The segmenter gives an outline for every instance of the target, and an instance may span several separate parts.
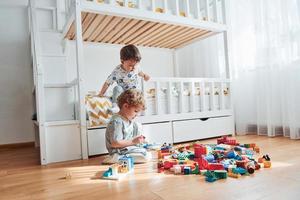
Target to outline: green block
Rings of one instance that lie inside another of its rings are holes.
[[[215,170],[214,173],[216,178],[221,179],[226,179],[227,177],[227,171],[225,170]]]

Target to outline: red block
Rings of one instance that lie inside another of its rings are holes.
[[[173,167],[173,165],[176,165],[177,163],[177,161],[165,161],[163,166],[165,170],[166,169],[167,170]]]
[[[218,163],[209,163],[208,166],[208,170],[224,170],[224,166],[222,164]]]
[[[223,137],[217,139],[217,144],[224,144],[225,141],[227,141],[227,136],[223,136]]]
[[[204,156],[199,157],[201,158],[195,158],[195,162],[197,162],[199,166],[200,171],[201,170],[208,169],[208,162],[204,157]]]
[[[236,163],[237,167],[240,167],[246,169],[246,166],[248,161],[246,160],[240,160],[242,161],[237,160]]]
[[[205,146],[196,144],[194,146],[194,152],[195,158],[200,158],[203,156],[201,155],[205,155],[207,154],[207,150]]]

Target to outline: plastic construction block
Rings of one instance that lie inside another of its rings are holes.
[[[249,166],[248,168],[247,166],[247,170],[249,174],[253,174],[255,171],[255,167]]]
[[[222,137],[217,139],[217,144],[224,144],[227,140],[228,136],[224,136]]]
[[[177,160],[171,160],[167,161],[164,161],[163,165],[164,169],[168,170],[169,169],[173,167],[173,166],[177,164]]]
[[[159,168],[163,167],[164,163],[163,165],[163,160],[159,159],[161,160],[158,160],[157,164],[157,168]]]
[[[165,143],[161,146],[161,150],[168,150],[172,149],[172,145],[170,144]]]
[[[263,157],[266,161],[270,161],[271,160],[268,154],[264,155]]]
[[[262,157],[258,158],[258,163],[264,163],[264,161],[270,161],[271,160],[269,156],[268,155],[268,154],[264,155]]]
[[[198,164],[196,164],[195,169],[192,170],[192,174],[200,174],[199,168]]]
[[[237,145],[238,143],[237,144],[236,139],[232,138],[229,138],[228,136],[224,136],[222,137],[217,139],[217,144],[224,144],[233,145]]]
[[[170,152],[164,153],[160,151],[158,151],[158,157],[159,159],[163,159],[164,157],[172,155],[169,153]]]
[[[239,167],[232,169],[233,174],[234,173],[243,175],[247,173],[247,170],[243,168]]]
[[[110,167],[108,170],[103,173],[103,177],[108,177],[112,175],[112,170]]]
[[[193,153],[190,153],[188,156],[189,161],[190,160],[194,160],[195,156]]]
[[[206,146],[197,144],[194,144],[194,154],[195,158],[201,158],[202,155],[206,155],[207,154],[207,150]]]
[[[212,177],[207,177],[204,179],[208,182],[215,182],[217,179],[218,178]]]
[[[255,148],[256,146],[256,144],[254,143],[250,143],[250,148]]]
[[[238,178],[242,175],[234,173],[230,172],[228,172],[228,176],[234,178]]]
[[[266,160],[262,157],[259,157],[258,159],[258,163],[262,163]]]
[[[234,152],[236,151],[229,151],[226,155],[227,158],[232,159],[236,157],[238,155]]]
[[[232,149],[234,149],[234,151],[238,152],[242,152],[244,148],[239,146],[236,146]]]
[[[234,159],[237,160],[242,160],[242,157],[240,155],[236,155]]]
[[[208,169],[208,164],[207,160],[204,159],[204,156],[200,157],[202,158],[195,158],[195,162],[198,162],[198,165],[200,170],[207,169]]]
[[[214,155],[210,154],[206,156],[205,155],[205,159],[209,162],[213,162],[215,159]]]
[[[248,161],[244,160],[239,161],[241,160],[237,160],[236,163],[237,167],[240,167],[246,169],[246,165]]]
[[[260,148],[257,146],[252,149],[257,153],[260,153]]]
[[[225,170],[216,170],[215,169],[214,174],[217,179],[226,179],[227,177],[227,171]]]
[[[219,160],[218,161],[223,159],[224,157],[224,153],[223,152],[215,151],[214,151],[212,155],[213,155],[215,160]]]
[[[191,174],[191,167],[189,166],[185,166],[183,170],[184,174],[187,175]]]
[[[213,182],[217,180],[217,178],[214,173],[213,171],[208,171],[203,174],[207,177],[204,179],[208,182]]]
[[[246,163],[246,168],[249,174],[253,174],[254,173],[256,168],[255,163],[254,161],[249,161],[251,162]]]
[[[181,174],[182,172],[181,166],[179,165],[175,165],[173,166],[174,174]]]
[[[189,158],[189,154],[187,153],[178,153],[177,157],[179,161],[180,160],[185,160]]]
[[[254,162],[255,166],[255,170],[259,170],[261,168],[260,163],[259,165],[256,161]]]
[[[264,168],[270,168],[271,166],[271,161],[264,161],[263,164],[264,164]]]
[[[121,171],[126,172],[133,170],[134,166],[134,161],[132,157],[126,156],[124,156],[118,159],[120,160],[118,162],[122,169]]]
[[[238,144],[235,139],[227,139],[227,142],[226,140],[225,144],[232,145],[237,145]]]
[[[224,170],[224,168],[223,164],[219,163],[209,163],[208,165],[208,169],[211,170]]]

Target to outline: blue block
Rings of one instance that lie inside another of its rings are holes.
[[[233,151],[231,151],[227,153],[227,158],[231,159],[235,158],[237,154]]]
[[[112,170],[110,167],[108,170],[103,173],[103,177],[108,177],[112,175]]]

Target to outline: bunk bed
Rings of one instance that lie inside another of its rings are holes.
[[[134,44],[140,46],[175,49],[181,48],[198,40],[226,31],[225,18],[225,2],[216,0],[212,1],[187,0],[183,1],[176,0],[172,1],[165,0],[161,1],[154,0],[150,1],[117,1],[111,0],[109,1],[77,1],[77,5],[79,12],[74,17],[70,17],[65,30],[65,38],[72,40],[77,39],[84,41],[117,44]],[[155,128],[151,131],[151,127],[147,136],[154,142],[160,142],[166,138],[168,142],[183,142],[234,133],[232,112],[228,93],[230,86],[230,80],[214,79],[180,78],[154,78],[148,82],[144,82],[144,93],[146,96],[146,105],[150,112],[146,112],[137,120],[149,127],[153,124]],[[88,147],[89,151],[89,155],[106,152],[104,144],[104,129],[98,130],[90,126],[87,131],[89,143],[101,140],[96,136],[100,136],[104,147],[102,152],[94,149],[100,149],[100,144]],[[81,23],[82,38],[76,36],[80,31],[77,23]],[[160,136],[162,132],[166,132],[164,136]],[[156,131],[156,136],[151,135]],[[95,138],[89,134],[95,134]]]
[[[79,121],[81,158],[85,159],[93,155],[106,153],[105,142],[105,125],[99,126],[92,126],[87,122],[85,101],[87,93],[84,86],[85,77],[83,63],[83,42],[118,44],[133,44],[144,47],[173,49],[175,77],[157,78],[152,78],[147,82],[143,82],[143,91],[145,95],[147,110],[137,120],[142,123],[144,132],[149,142],[163,142],[176,143],[214,137],[223,135],[234,134],[234,119],[231,98],[231,87],[229,73],[229,63],[227,47],[226,8],[225,0],[65,0],[65,8],[66,22],[62,32],[63,40],[76,40],[76,52],[78,101],[76,111],[76,116]],[[226,68],[227,78],[185,78],[179,77],[176,60],[175,50],[216,34],[224,34]],[[44,164],[50,163],[45,160]],[[71,159],[66,157],[65,161]]]

